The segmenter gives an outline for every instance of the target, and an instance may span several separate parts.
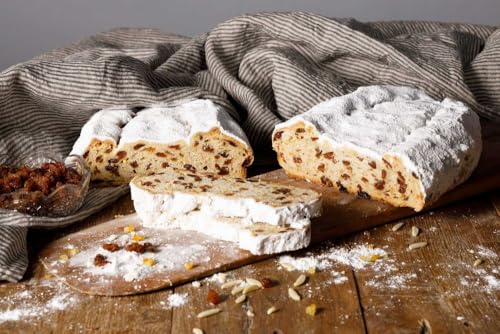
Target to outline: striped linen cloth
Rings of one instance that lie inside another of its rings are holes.
[[[115,105],[139,107],[194,98],[207,98],[224,107],[243,127],[256,151],[269,148],[271,132],[275,124],[307,110],[321,101],[350,92],[362,85],[385,84],[414,86],[422,89],[435,98],[453,97],[466,103],[482,117],[495,121],[500,120],[500,29],[488,26],[429,22],[387,22],[365,23],[350,19],[335,19],[307,13],[265,13],[238,17],[222,23],[209,33],[193,38],[164,33],[153,29],[117,29],[94,36],[62,49],[57,49],[27,62],[10,67],[0,74],[0,164],[15,163],[36,152],[46,152],[50,155],[63,157],[69,152],[83,125],[95,111]],[[26,238],[28,227],[60,227],[80,220],[100,210],[127,192],[127,187],[91,188],[82,208],[72,216],[60,218],[32,217],[0,209],[0,280],[17,281],[21,279],[28,265]]]

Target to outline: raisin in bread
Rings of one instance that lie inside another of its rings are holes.
[[[482,147],[480,122],[478,116],[461,102],[446,98],[442,101],[436,101],[421,91],[406,87],[382,86],[361,87],[348,95],[333,98],[317,105],[308,111],[276,126],[273,133],[273,147],[277,154],[279,163],[289,175],[348,192],[357,194],[361,197],[382,200],[395,206],[412,207],[418,212],[427,204],[436,200],[443,194],[468,178],[477,165]]]
[[[185,168],[195,171],[206,171],[221,175],[228,175],[240,177],[246,177],[246,169],[253,161],[253,153],[246,136],[239,126],[223,108],[208,100],[193,100],[174,106],[156,106],[144,109],[136,113],[132,109],[116,107],[99,111],[84,125],[71,153],[83,156],[91,170],[93,180],[113,181],[120,183],[129,182],[135,175],[151,175],[169,168]]]
[[[321,199],[319,194],[311,190],[254,180],[246,180],[239,178],[223,177],[213,174],[201,174],[178,170],[173,173],[167,173],[150,176],[136,177],[130,182],[131,194],[136,212],[145,226],[163,228],[178,228],[197,231],[218,238],[239,243],[240,247],[249,250],[255,254],[268,254],[299,249],[307,246],[310,241],[310,218],[321,215]]]

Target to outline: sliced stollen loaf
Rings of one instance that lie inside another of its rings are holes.
[[[240,247],[249,250],[255,254],[268,254],[299,249],[307,246],[310,241],[310,218],[321,215],[321,195],[311,190],[281,185],[261,181],[219,176],[214,174],[200,174],[187,171],[174,172],[140,177],[136,177],[130,182],[131,194],[136,212],[145,226],[161,228],[177,228],[197,231],[221,239],[240,243]]]
[[[169,168],[184,168],[194,171],[206,171],[221,175],[228,175],[242,177],[246,177],[246,169],[253,161],[253,152],[246,136],[239,126],[223,108],[208,100],[199,99],[184,102],[174,106],[154,106],[135,113],[132,109],[116,107],[99,111],[85,124],[78,139],[75,143],[71,154],[81,155],[90,167],[93,180],[113,181],[120,183],[129,182],[135,175],[151,175]]]
[[[273,147],[277,154],[279,163],[289,175],[357,194],[361,197],[382,200],[396,206],[407,206],[419,211],[427,204],[436,200],[443,194],[468,178],[477,165],[482,147],[480,122],[478,116],[461,102],[446,98],[442,101],[436,101],[421,91],[406,87],[382,86],[361,87],[352,93],[331,99],[317,105],[308,111],[276,126],[273,133]]]

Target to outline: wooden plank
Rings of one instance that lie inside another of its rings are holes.
[[[19,319],[15,321],[0,321],[0,333],[92,333],[96,332],[111,333],[131,332],[160,333],[169,333],[171,329],[171,311],[162,304],[171,292],[167,290],[153,294],[132,296],[126,299],[107,297],[97,297],[80,294],[54,279],[46,280],[24,283],[0,285],[0,315],[8,310],[19,313]],[[26,298],[22,298],[22,293],[27,291],[29,294]]]
[[[498,236],[491,232],[499,230],[500,221],[487,200],[468,201],[467,206],[459,205],[450,207],[421,216],[405,219],[405,226],[397,232],[391,232],[387,227],[379,228],[367,234],[359,234],[352,238],[353,243],[371,243],[379,247],[387,245],[398,269],[397,273],[387,274],[387,277],[403,278],[400,287],[388,287],[384,282],[386,278],[369,270],[356,272],[356,279],[358,284],[368,332],[403,333],[417,333],[424,318],[436,334],[445,332],[460,333],[472,332],[479,333],[500,333],[499,312],[499,294],[497,288],[488,287],[486,283],[486,275],[499,276],[492,271],[498,267],[498,258],[488,258],[480,268],[474,268],[472,264],[478,255],[479,246],[486,247],[496,254],[500,252]],[[411,251],[406,250],[409,243],[424,240],[430,242],[427,247]],[[423,232],[416,239],[410,236],[410,226],[418,226]],[[380,281],[378,285],[372,283]]]
[[[175,293],[189,293],[190,301],[185,307],[174,309],[172,329],[172,333],[189,333],[194,326],[200,328],[209,333],[329,333],[333,330],[344,333],[364,333],[363,322],[355,285],[352,273],[347,273],[350,277],[348,284],[338,286],[333,284],[325,287],[324,281],[328,279],[330,275],[329,271],[318,272],[303,286],[296,289],[302,296],[302,300],[297,302],[290,299],[287,292],[288,287],[292,286],[299,273],[282,270],[278,270],[278,264],[273,260],[266,260],[228,273],[229,276],[238,279],[249,277],[260,279],[265,278],[270,278],[277,282],[275,286],[249,293],[246,303],[239,305],[234,302],[235,297],[230,295],[229,291],[221,290],[219,283],[203,282],[202,288],[194,288],[189,284],[180,286],[175,288]],[[224,295],[225,300],[217,306],[224,310],[219,314],[209,318],[198,319],[194,316],[199,312],[211,307],[207,302],[206,298],[209,287]],[[305,307],[313,302],[317,304],[319,311],[315,318],[305,314]],[[276,306],[280,310],[270,315],[266,315],[266,310],[272,306]],[[250,317],[245,313],[250,309],[255,313],[255,317]]]

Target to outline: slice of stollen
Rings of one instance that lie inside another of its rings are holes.
[[[320,194],[312,190],[255,180],[246,180],[239,178],[221,177],[214,174],[199,174],[178,170],[174,172],[140,177],[136,177],[130,182],[131,194],[136,211],[146,226],[162,224],[168,225],[172,221],[183,215],[193,211],[200,211],[203,215],[218,217],[239,217],[245,224],[260,223],[282,226],[287,224],[293,227],[302,227],[309,218],[319,216],[321,212],[321,205]]]
[[[158,228],[175,228],[203,233],[214,238],[238,243],[239,248],[247,250],[256,255],[272,254],[301,249],[306,247],[310,244],[311,235],[310,220],[306,219],[302,222],[302,226],[294,228],[287,224],[279,226],[263,223],[245,224],[243,218],[233,218],[208,216],[197,211],[193,211],[174,220],[168,225],[159,225]]]
[[[241,248],[246,249],[257,255],[283,252],[307,247],[310,241],[310,218],[321,215],[321,198],[319,193],[311,190],[254,180],[245,180],[238,178],[221,177],[211,174],[198,174],[182,171],[135,178],[130,183],[132,197],[136,211],[145,226],[168,229],[177,228],[196,231],[224,240],[237,242]]]

